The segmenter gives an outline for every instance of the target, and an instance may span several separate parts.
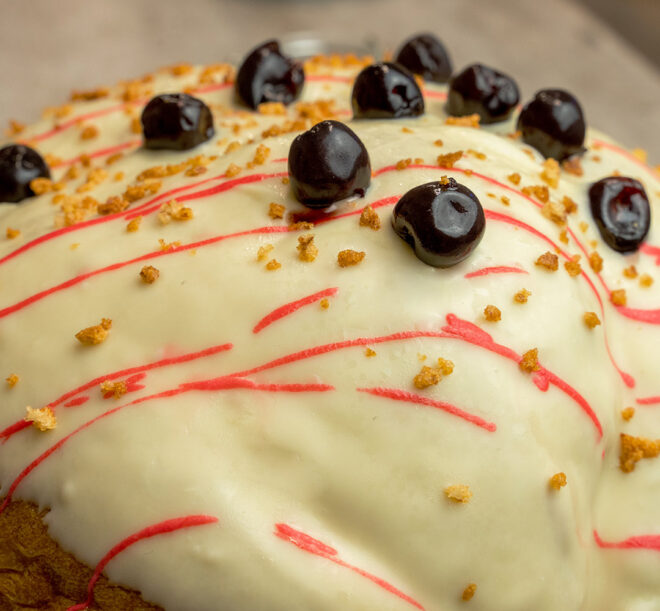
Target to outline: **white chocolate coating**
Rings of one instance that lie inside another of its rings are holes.
[[[233,115],[216,116],[217,137],[185,153],[132,150],[107,170],[126,172],[123,181],[108,179],[89,193],[100,201],[122,192],[142,170],[201,154],[219,156],[202,176],[167,176],[158,195],[188,184],[192,194],[231,180],[221,177],[231,162],[244,168],[238,178],[260,173],[279,175],[187,202],[195,219],[162,225],[155,212],[144,216],[138,232],[126,233],[126,215],[60,235],[0,264],[0,310],[85,273],[156,252],[159,256],[95,275],[0,317],[0,375],[19,374],[17,386],[1,389],[0,431],[24,417],[26,406],[43,407],[69,391],[113,372],[231,342],[232,348],[207,357],[147,371],[142,386],[118,399],[104,399],[98,385],[72,397],[90,397],[79,407],[55,407],[58,424],[53,431],[22,430],[0,445],[0,497],[33,460],[79,427],[111,409],[187,384],[237,374],[309,348],[361,338],[379,338],[402,332],[441,333],[449,314],[474,324],[519,355],[538,347],[540,363],[584,397],[602,426],[603,435],[573,397],[554,384],[544,391],[509,358],[454,337],[414,337],[381,342],[370,341],[238,376],[254,387],[194,390],[129,406],[75,434],[22,480],[13,494],[51,508],[46,518],[52,537],[92,567],[116,544],[146,526],[180,516],[205,514],[219,522],[150,538],[127,549],[107,564],[106,574],[168,610],[456,610],[467,604],[484,611],[650,611],[660,609],[660,549],[601,549],[593,531],[609,544],[660,533],[660,461],[642,460],[630,474],[619,470],[619,433],[660,438],[659,406],[636,404],[636,399],[660,395],[659,367],[660,326],[622,316],[582,255],[583,276],[571,277],[562,266],[553,274],[533,264],[551,245],[523,228],[489,216],[484,238],[471,258],[447,270],[424,265],[390,227],[391,204],[376,208],[383,226],[377,231],[358,225],[361,208],[447,174],[473,190],[486,210],[524,222],[572,254],[583,254],[573,238],[561,244],[560,228],[515,189],[541,184],[542,158],[519,141],[505,136],[514,123],[482,129],[445,125],[441,98],[427,98],[427,114],[418,120],[349,122],[368,150],[374,172],[410,157],[435,167],[438,154],[474,149],[486,159],[465,153],[454,171],[425,166],[376,174],[365,198],[343,205],[348,215],[312,228],[319,254],[313,263],[297,259],[297,231],[243,235],[160,255],[158,238],[187,245],[223,235],[288,224],[268,217],[269,202],[283,203],[289,212],[304,212],[281,179],[293,133],[263,140],[271,151],[266,163],[247,170],[265,128],[286,117],[250,115],[239,134],[232,133]],[[660,181],[654,172],[607,146],[594,151],[591,132],[581,178],[563,172],[551,200],[570,196],[579,206],[567,224],[590,253],[592,239],[604,261],[602,278],[610,289],[625,288],[630,308],[660,308],[660,272],[654,256],[640,252],[624,257],[605,246],[589,214],[587,186],[616,170],[643,182],[655,212],[646,244],[660,246]],[[135,139],[121,110],[92,120],[101,132],[96,140],[81,141],[76,127],[36,143],[40,151],[68,159]],[[19,228],[21,237],[0,243],[0,258],[53,229],[52,193],[0,208],[1,227]],[[366,393],[364,388],[397,389],[450,404],[497,427],[490,431],[444,410]],[[306,83],[303,100],[336,99],[338,108],[349,111],[350,84],[319,78]],[[254,325],[277,307],[329,288],[337,288],[326,310],[316,300],[255,333]],[[437,385],[420,391],[411,382],[423,364],[433,365],[439,356],[454,361],[455,370]],[[316,555],[274,534],[283,523],[337,550]],[[73,335],[104,317],[114,321],[108,339],[98,346],[80,346]],[[196,82],[198,71],[176,78],[160,73],[151,85],[155,92],[180,90]],[[253,385],[311,384],[332,386],[329,391],[273,392]],[[467,504],[451,503],[442,490],[454,484],[467,484],[474,495]],[[282,268],[268,272],[256,258],[259,247],[270,243]],[[340,269],[336,253],[349,248],[367,253],[361,265]],[[199,95],[209,103],[232,107],[231,87]],[[116,98],[75,104],[73,116],[118,104]],[[621,274],[630,264],[656,280],[648,289]],[[464,276],[493,265],[518,267],[527,272]],[[161,277],[151,286],[139,282],[142,265],[157,266]],[[636,379],[634,388],[626,387],[607,353],[606,337],[617,365]],[[501,322],[486,322],[482,309],[491,303],[502,311]],[[549,477],[564,471],[568,484],[558,492],[549,488]],[[604,322],[591,331],[581,318],[591,310]],[[46,120],[20,135],[27,140],[51,127]],[[532,292],[526,305],[515,303],[512,296],[523,287]],[[624,423],[619,412],[629,404],[638,408],[632,421]],[[478,585],[472,602],[460,600],[469,582]],[[235,152],[222,154],[231,139],[243,143]],[[519,188],[506,179],[514,171],[522,176]],[[602,313],[588,276],[603,301]]]

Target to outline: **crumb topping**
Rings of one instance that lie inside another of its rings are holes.
[[[514,294],[513,298],[514,302],[521,304],[527,303],[529,297],[533,293],[524,288]]]
[[[55,429],[57,425],[57,421],[54,413],[51,408],[47,406],[39,409],[34,409],[27,405],[26,411],[26,415],[24,419],[27,422],[32,423],[33,427],[43,432]]]
[[[618,306],[625,306],[627,303],[627,298],[625,289],[618,289],[612,291],[610,295],[610,300],[613,305]]]
[[[463,601],[468,601],[472,599],[476,591],[477,587],[478,586],[474,583],[470,583],[464,590],[461,597]]]
[[[580,177],[583,175],[583,171],[580,158],[576,155],[563,161],[561,165],[562,168],[566,173]]]
[[[621,416],[624,421],[629,421],[634,417],[635,413],[635,408],[633,407],[625,407],[621,412]]]
[[[648,274],[642,274],[640,277],[639,282],[640,286],[646,288],[650,287],[653,283],[653,278]]]
[[[269,271],[273,271],[277,270],[281,268],[281,264],[275,259],[271,259],[266,265],[265,268]]]
[[[568,196],[564,196],[561,203],[564,208],[566,213],[569,214],[575,213],[577,210],[577,203]]]
[[[513,173],[509,175],[508,174],[507,178],[509,181],[515,185],[519,185],[521,181],[521,177],[519,173]]]
[[[464,504],[468,503],[473,495],[468,485],[460,484],[455,485],[449,485],[444,490],[446,497],[451,501],[458,504]]]
[[[231,163],[228,167],[225,172],[225,177],[231,178],[237,176],[241,171],[241,167],[235,164],[236,163]]]
[[[182,243],[179,241],[167,242],[163,239],[161,238],[157,241],[159,241],[159,247],[161,251],[166,252],[174,249],[179,247]]]
[[[540,369],[540,366],[538,360],[538,348],[534,348],[524,353],[519,363],[519,367],[522,371],[527,373],[531,373]]]
[[[446,118],[445,125],[456,126],[478,128],[480,127],[480,116],[475,113],[475,114],[459,117],[455,117],[451,116]]]
[[[143,218],[142,216],[138,216],[127,223],[126,227],[126,231],[129,232],[134,232],[138,231]]]
[[[660,455],[660,440],[656,441],[640,437],[630,436],[622,433],[620,437],[621,444],[620,453],[620,468],[625,473],[630,473],[635,469],[636,463],[643,459],[654,458]]]
[[[95,139],[99,134],[99,128],[94,125],[86,125],[82,130],[80,134],[81,140],[88,140]]]
[[[366,255],[366,253],[362,251],[356,251],[351,249],[347,249],[339,252],[337,256],[337,260],[340,267],[354,266],[362,262]]]
[[[636,267],[633,265],[628,266],[630,267],[624,268],[623,273],[624,277],[632,279],[637,278],[638,274]]]
[[[284,218],[284,216],[286,209],[284,205],[273,202],[269,203],[269,211],[268,213],[271,219],[280,219]]]
[[[443,140],[439,139],[436,139],[433,144],[436,146],[441,147],[445,144],[444,143]]]
[[[358,225],[368,227],[374,230],[379,230],[381,226],[381,222],[379,216],[373,209],[370,205],[364,208],[361,213]]]
[[[323,309],[328,309],[330,305],[330,303],[328,299],[327,298],[323,298],[320,302],[320,307]]]
[[[537,199],[540,203],[545,203],[549,201],[549,190],[547,186],[543,185],[537,185],[533,186],[527,186],[522,188],[522,193],[528,196]]]
[[[101,343],[106,340],[107,337],[112,326],[112,319],[103,318],[100,324],[84,328],[75,335],[76,339],[83,345],[96,345]]]
[[[412,158],[405,158],[407,159],[402,159],[398,161],[395,165],[396,170],[400,171],[405,170],[408,166],[412,164]]]
[[[284,104],[280,102],[265,102],[258,105],[257,110],[260,114],[265,115],[286,115],[287,113],[286,108]]]
[[[426,366],[423,366],[418,374],[413,379],[414,386],[419,389],[424,389],[430,386],[438,384],[442,378],[442,374],[439,369]]]
[[[18,383],[20,379],[18,375],[13,373],[6,378],[6,382],[9,388],[13,388]]]
[[[543,169],[540,175],[542,180],[551,188],[557,188],[558,186],[560,175],[560,167],[557,161],[552,158],[548,158],[543,164]]]
[[[124,199],[120,196],[110,196],[104,204],[99,204],[97,207],[97,213],[101,215],[115,214],[123,211],[127,209],[130,205],[128,201]]]
[[[271,251],[275,248],[272,244],[267,244],[262,246],[258,249],[257,256],[257,261],[262,261],[266,259]]]
[[[53,190],[53,182],[51,179],[43,177],[38,177],[30,181],[30,187],[36,195],[41,195],[45,193],[49,192]]]
[[[585,312],[583,316],[583,320],[588,328],[592,329],[601,324],[601,322],[599,318],[595,312]]]
[[[289,224],[289,230],[293,231],[304,230],[309,230],[314,228],[314,224],[310,222],[304,221],[294,222]]]
[[[161,206],[158,214],[158,218],[161,224],[165,225],[170,223],[172,220],[181,222],[191,220],[194,216],[193,209],[186,207],[175,199],[173,199],[165,203]]]
[[[497,322],[501,320],[501,312],[496,306],[492,305],[487,305],[484,310],[484,318],[488,321],[493,322]]]
[[[8,227],[7,227],[6,231],[6,235],[7,239],[13,239],[17,238],[21,234],[20,230],[14,228]]]
[[[546,269],[553,272],[558,270],[558,256],[548,251],[543,254],[539,256],[535,262],[535,265]]]
[[[500,198],[501,203],[507,206],[511,205],[510,204],[510,200],[508,196],[502,195]]]
[[[541,210],[542,214],[557,225],[564,225],[566,222],[566,211],[564,205],[558,202],[552,201],[548,201],[543,206]]]
[[[367,346],[364,353],[366,357],[370,358],[376,356],[377,353],[372,349],[368,347]]]
[[[439,155],[437,158],[437,163],[440,167],[447,168],[452,168],[456,162],[462,158],[463,151],[459,150],[454,152]]]
[[[127,385],[125,381],[113,382],[109,380],[104,380],[100,385],[101,392],[105,396],[112,396],[116,401],[128,392]]]
[[[564,263],[564,266],[568,274],[572,277],[579,276],[582,270],[579,262],[580,258],[580,255],[574,255],[572,258]]]
[[[555,474],[550,478],[549,483],[550,488],[558,491],[567,484],[567,479],[565,473],[561,472]]]
[[[603,260],[601,256],[595,251],[589,255],[589,264],[591,268],[594,272],[599,273],[603,268]]]
[[[141,270],[139,275],[143,283],[148,284],[153,284],[158,278],[160,273],[158,269],[152,266],[144,266]]]
[[[318,249],[314,243],[314,234],[307,234],[298,237],[298,243],[297,247],[298,253],[298,258],[302,261],[307,262],[311,262],[315,260],[318,254]]]

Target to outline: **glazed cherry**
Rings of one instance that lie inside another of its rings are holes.
[[[243,61],[238,71],[236,81],[236,91],[240,100],[250,108],[255,109],[262,103],[269,102],[278,102],[288,105],[300,95],[304,82],[304,72],[301,64],[287,57],[281,53],[279,44],[275,39],[262,44],[251,51]]]
[[[415,74],[422,76],[425,80],[440,83],[447,82],[452,72],[452,64],[449,56],[445,48],[438,38],[430,34],[422,34],[409,38],[402,46],[395,57],[395,61]]]
[[[309,208],[326,208],[334,202],[355,195],[363,195],[371,182],[371,167],[368,153],[364,145],[357,135],[342,122],[327,120],[317,124],[294,139],[289,150],[288,165],[291,186],[296,198]]]
[[[451,178],[446,182],[430,182],[414,188],[403,195],[396,205],[393,212],[393,228],[400,237],[412,246],[417,257],[426,264],[436,267],[448,267],[458,264],[472,253],[482,239],[485,227],[485,217],[483,209],[476,195],[463,185]]]
[[[576,98],[571,94],[563,90],[555,89],[545,89],[537,92],[532,100],[524,106],[518,118],[517,129],[521,131],[523,141],[536,149],[547,158],[553,158],[561,161],[573,155],[582,154],[585,150],[583,146],[586,129],[585,121],[582,109]]]
[[[181,93],[158,95],[150,100],[143,110],[141,118],[143,130],[145,148],[152,149],[186,150],[194,147],[210,139],[215,133],[211,111],[204,102],[187,94]]]
[[[633,178],[615,176],[610,176],[602,179],[591,185],[589,192],[590,206],[592,215],[605,242],[614,250],[624,253],[637,250],[647,234],[650,226],[650,207],[647,195],[641,183]]]
[[[518,103],[519,99],[519,92],[516,82],[509,76],[484,65],[478,64],[473,64],[451,78],[448,92],[447,111],[451,116],[464,116],[478,113],[482,123],[488,124],[502,121],[508,118]]]
[[[355,81],[352,92],[352,107],[355,118],[392,118],[415,117],[424,113],[424,101],[422,93],[412,73],[405,67],[390,62],[374,63],[363,69],[358,75]]]
[[[33,179],[42,177],[50,179],[50,172],[48,166],[42,157],[32,148],[22,145],[13,144],[0,148],[0,202],[11,202],[15,203],[34,195],[34,191],[30,188],[30,183]]]

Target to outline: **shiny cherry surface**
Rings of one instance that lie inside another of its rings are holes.
[[[573,155],[582,154],[585,150],[583,146],[586,130],[586,126],[583,111],[578,101],[573,95],[566,91],[558,89],[545,89],[537,92],[532,100],[524,106],[518,118],[517,129],[521,131],[523,141],[536,149],[547,158],[553,158],[561,161]]]
[[[502,121],[508,118],[518,103],[520,95],[517,85],[511,77],[494,69],[480,64],[473,64],[451,78],[448,94],[447,111],[451,116],[464,116],[478,113],[482,123],[488,124]]]
[[[610,176],[593,183],[589,190],[590,209],[593,217],[604,240],[612,249],[623,253],[635,251],[643,241],[647,234],[650,226],[650,207],[647,195],[641,183],[633,178],[617,176]]]
[[[42,177],[50,179],[50,172],[48,166],[42,157],[33,149],[23,145],[13,144],[0,148],[0,202],[10,202],[15,203],[34,195],[34,191],[30,188],[30,183],[33,179]]]
[[[395,61],[415,74],[422,76],[425,80],[440,83],[448,82],[452,72],[452,62],[442,42],[434,34],[426,33],[414,36],[405,41],[395,57]]]
[[[371,182],[371,167],[368,153],[360,138],[348,127],[339,121],[327,120],[317,124],[294,139],[289,150],[288,165],[291,187],[296,198],[309,208],[324,208],[339,200],[355,195],[363,195]]]
[[[422,93],[412,73],[405,67],[389,62],[380,62],[366,67],[359,73],[355,81],[352,92],[352,107],[355,118],[392,118],[415,117],[424,113],[424,101]]]
[[[185,93],[159,95],[151,99],[142,112],[142,122],[145,148],[152,149],[185,150],[192,148],[210,139],[215,133],[211,111],[204,102]]]
[[[304,82],[304,72],[301,64],[282,54],[278,41],[272,40],[266,42],[252,50],[243,61],[238,71],[236,81],[236,91],[240,100],[250,108],[255,109],[262,103],[271,102],[278,102],[288,105],[300,95]]]
[[[476,195],[466,187],[451,178],[446,182],[431,182],[415,187],[402,196],[393,210],[393,228],[401,238],[412,246],[417,257],[428,265],[445,268],[458,264],[472,253],[482,239],[485,228],[485,217],[483,209]]]

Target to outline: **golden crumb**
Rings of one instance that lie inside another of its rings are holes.
[[[138,231],[143,218],[142,216],[138,216],[127,223],[126,227],[126,231],[129,232],[134,232]]]
[[[275,247],[271,244],[267,244],[262,246],[258,249],[257,256],[257,261],[262,261],[266,259],[268,255],[274,248]]]
[[[541,210],[542,214],[547,218],[553,222],[558,225],[564,225],[566,222],[566,211],[564,207],[561,203],[552,201],[547,201],[543,206]]]
[[[519,173],[513,173],[509,175],[508,174],[507,178],[509,181],[515,185],[519,185],[521,181],[521,177]]]
[[[97,210],[98,214],[102,215],[115,214],[121,212],[125,210],[130,206],[129,202],[124,199],[120,196],[112,196],[107,199],[105,203],[98,205]]]
[[[438,384],[442,378],[442,373],[439,368],[434,368],[426,366],[423,366],[418,374],[414,377],[413,382],[414,386],[419,389],[424,389],[430,386]]]
[[[463,152],[459,150],[454,152],[440,155],[437,158],[437,163],[440,167],[447,168],[452,168],[456,162],[462,158]]]
[[[582,270],[579,261],[581,257],[578,255],[574,255],[572,258],[564,263],[564,266],[568,274],[572,277],[580,275]]]
[[[225,176],[229,178],[237,176],[241,171],[241,167],[233,163],[231,163],[228,167],[225,172]]]
[[[80,157],[80,162],[83,167],[88,168],[90,167],[92,162],[92,158],[87,154],[82,154]]]
[[[368,347],[367,347],[364,352],[365,356],[369,358],[376,356],[377,353],[372,349]]]
[[[181,245],[180,241],[167,242],[163,239],[161,238],[157,241],[159,241],[159,247],[161,251],[166,252],[177,248]]]
[[[619,289],[613,290],[610,294],[610,300],[613,305],[618,306],[626,306],[627,302],[627,298],[625,289]]]
[[[636,278],[638,275],[637,268],[633,265],[628,266],[630,267],[624,268],[623,273],[624,277],[632,279]]]
[[[71,94],[71,101],[91,101],[100,99],[106,97],[110,94],[110,90],[105,87],[101,87],[91,90],[82,91],[74,90]]]
[[[104,380],[100,385],[100,389],[103,395],[112,395],[116,400],[120,398],[127,393],[127,385],[125,381],[113,382],[109,380]]]
[[[16,120],[10,119],[9,122],[9,127],[6,129],[5,134],[8,138],[18,135],[23,132],[26,126],[22,123]]]
[[[464,504],[468,503],[473,495],[468,485],[460,484],[455,485],[449,485],[444,490],[446,497],[451,501],[458,504]]]
[[[543,164],[543,169],[540,175],[541,179],[551,188],[557,188],[558,186],[560,175],[560,167],[557,161],[552,158],[548,158]]]
[[[577,210],[577,203],[568,196],[564,196],[561,203],[565,210],[567,214],[575,213]]]
[[[640,286],[646,288],[650,287],[653,283],[653,278],[648,274],[642,274],[640,277],[639,282]]]
[[[130,122],[130,129],[131,133],[136,134],[138,135],[142,133],[142,126],[141,119],[138,117],[133,117]]]
[[[193,71],[193,66],[188,63],[180,63],[172,66],[167,69],[172,76],[182,76],[188,74]]]
[[[105,164],[107,165],[111,165],[115,163],[121,159],[124,155],[120,152],[113,154],[106,158]]]
[[[529,373],[540,370],[540,366],[538,362],[538,348],[533,348],[523,354],[521,359],[519,363],[519,368],[526,373]]]
[[[539,256],[535,262],[536,266],[542,267],[550,271],[556,271],[558,268],[558,256],[548,251],[543,254]]]
[[[124,179],[125,175],[126,174],[122,171],[121,171],[114,174],[113,179],[116,182],[122,181]]]
[[[191,177],[195,177],[205,173],[208,171],[207,167],[200,165],[196,165],[189,168],[185,171],[185,175]]]
[[[69,247],[71,251],[77,250],[80,245],[80,243],[72,243]]]
[[[486,160],[487,156],[483,153],[479,151],[477,151],[473,149],[466,149],[466,154],[470,155],[480,160]]]
[[[583,320],[588,328],[592,329],[601,324],[601,322],[599,318],[595,312],[585,312],[583,316]]]
[[[307,262],[311,262],[315,260],[318,254],[318,249],[314,243],[314,234],[307,234],[298,237],[298,243],[297,247],[298,253],[298,258],[302,261]]]
[[[327,298],[323,298],[320,302],[320,307],[323,309],[328,309],[330,305],[330,303],[328,299]]]
[[[566,173],[580,177],[584,174],[581,164],[581,159],[577,156],[573,156],[568,159],[562,161],[561,167]]]
[[[362,226],[368,227],[374,230],[379,230],[381,226],[381,222],[378,215],[371,206],[367,206],[362,210],[359,221],[359,225]]]
[[[310,222],[304,221],[292,222],[288,227],[290,231],[309,230],[314,228],[314,224]]]
[[[622,433],[620,437],[621,441],[620,462],[620,467],[623,472],[628,473],[634,470],[637,462],[642,459],[654,458],[660,455],[660,440],[656,441],[644,438],[630,436]]]
[[[621,416],[624,421],[629,421],[634,417],[635,413],[635,408],[633,407],[625,407],[621,412]]]
[[[569,242],[568,234],[566,229],[564,229],[560,232],[559,237],[559,241],[560,241],[565,244],[568,244]]]
[[[21,235],[21,231],[17,229],[9,227],[7,227],[6,232],[6,238],[9,239],[14,239]]]
[[[437,367],[444,376],[450,375],[453,371],[454,367],[454,363],[450,360],[439,357],[438,360]]]
[[[362,262],[366,255],[366,253],[362,251],[356,251],[351,249],[347,249],[339,252],[337,256],[337,260],[340,267],[354,266]]]
[[[260,114],[267,115],[286,115],[287,113],[286,108],[284,104],[280,102],[266,102],[258,105],[257,110]]]
[[[269,211],[268,213],[271,219],[280,219],[284,218],[284,216],[286,209],[284,205],[273,202],[269,203]]]
[[[400,171],[405,170],[408,166],[412,164],[412,158],[405,158],[407,159],[402,159],[398,161],[395,165],[396,170]]]
[[[449,116],[445,121],[446,125],[467,127],[478,128],[480,127],[480,117],[478,114],[466,115],[468,116],[457,117]]]
[[[413,133],[415,132],[411,129],[407,127],[402,127],[401,130],[404,133]]]
[[[510,200],[509,197],[502,195],[500,198],[501,203],[507,206],[511,205],[510,204]]]
[[[99,134],[99,128],[93,125],[86,125],[82,130],[80,134],[81,140],[88,140],[96,138]]]
[[[30,187],[36,195],[41,195],[45,193],[49,192],[53,190],[53,182],[51,179],[43,177],[39,177],[31,180],[30,183]]]
[[[634,148],[631,152],[638,160],[644,163],[646,163],[648,158],[648,154],[646,150],[639,148]]]
[[[139,275],[143,283],[148,284],[153,284],[158,278],[160,273],[158,269],[152,266],[144,266],[141,270]]]
[[[263,144],[259,144],[257,148],[253,159],[251,164],[257,165],[261,165],[266,162],[272,150]]]
[[[286,177],[282,177],[281,180],[282,184],[286,185],[289,184],[290,180],[290,179],[287,175]]]
[[[82,345],[96,345],[102,343],[107,337],[112,326],[112,319],[103,318],[100,324],[88,327],[76,333],[75,337]]]
[[[501,311],[496,306],[492,305],[487,305],[484,310],[483,314],[485,319],[490,322],[497,322],[501,320]]]
[[[128,187],[123,195],[124,199],[131,203],[143,198],[149,194],[154,194],[158,192],[162,185],[161,181],[154,179],[149,179],[138,185],[133,185]]]
[[[444,143],[441,139],[436,139],[433,144],[436,146],[441,147],[445,144]]]
[[[601,157],[598,155],[593,155],[591,159],[595,162],[597,163],[601,162]],[[594,148],[596,148],[595,146]]]
[[[514,302],[521,304],[527,303],[529,297],[533,293],[524,288],[514,294],[513,298]]]
[[[57,421],[54,413],[51,408],[47,406],[40,409],[34,409],[27,405],[26,412],[25,421],[31,423],[37,429],[43,432],[55,429],[57,425]]]
[[[174,199],[165,203],[161,206],[158,214],[158,218],[161,224],[169,224],[172,220],[180,222],[191,220],[194,216],[193,210],[188,207],[184,207],[181,203]]]
[[[589,264],[591,268],[594,272],[599,273],[603,268],[603,259],[598,253],[594,251],[589,256]]]
[[[528,196],[537,199],[540,203],[545,203],[549,201],[549,191],[547,186],[543,185],[536,185],[532,186],[527,186],[522,188],[522,193]]]
[[[12,388],[19,382],[19,376],[13,373],[6,378],[6,382],[9,387]]]
[[[275,259],[271,259],[266,265],[265,268],[270,271],[274,271],[281,268],[281,264]]]
[[[558,491],[567,484],[567,479],[565,473],[561,472],[555,474],[550,478],[549,483],[550,488]]]
[[[472,599],[476,591],[477,587],[477,585],[473,583],[470,583],[464,590],[461,597],[463,601],[468,601]]]
[[[447,176],[445,175],[441,176],[441,177],[439,182],[443,185],[445,185],[449,184],[449,180]]]

